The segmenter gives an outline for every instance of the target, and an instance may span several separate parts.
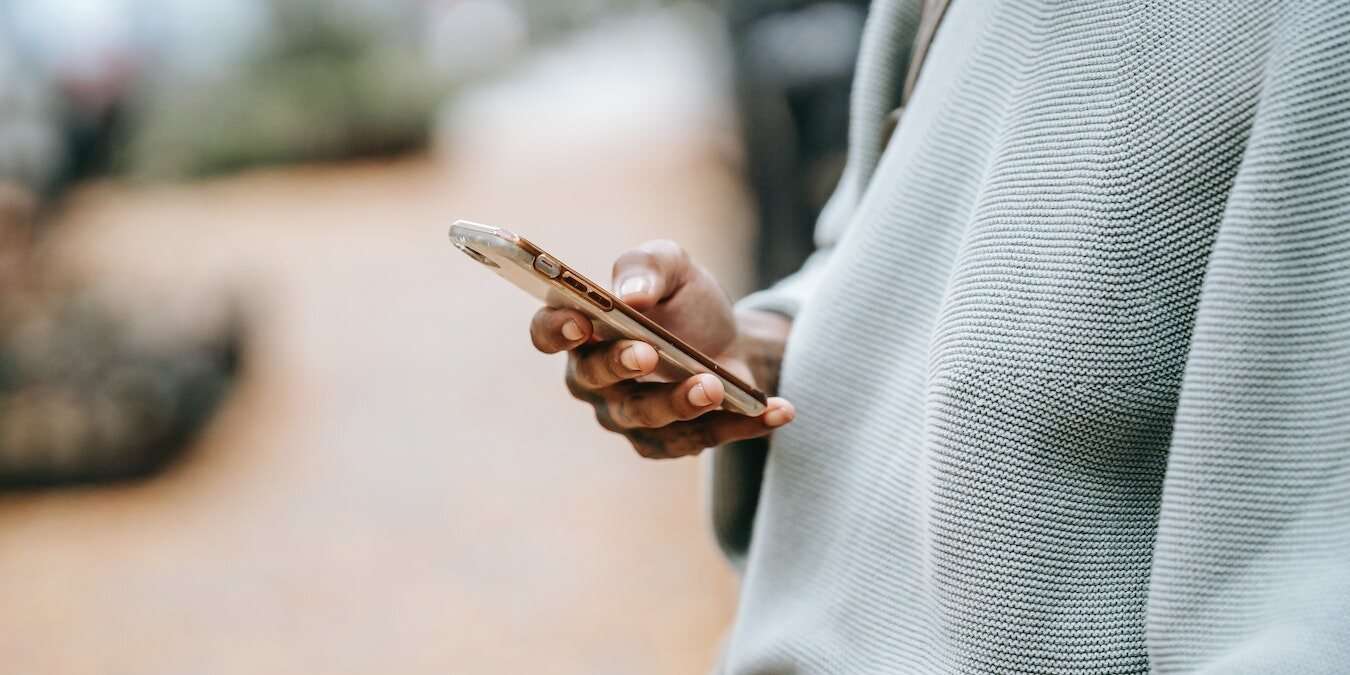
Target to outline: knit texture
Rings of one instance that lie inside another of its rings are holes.
[[[913,97],[889,143],[882,132],[904,76],[920,2],[881,0],[872,7],[855,93],[850,166],[818,229],[819,251],[798,275],[742,304],[796,315],[780,386],[799,411],[797,421],[775,435],[762,473],[751,457],[720,449],[714,457],[713,498],[721,532],[753,522],[753,535],[727,537],[724,545],[745,564],[741,607],[720,668],[732,675],[807,673],[1350,673],[1350,7],[1340,1],[1002,2],[955,0],[939,29]],[[758,506],[735,499],[759,484]]]

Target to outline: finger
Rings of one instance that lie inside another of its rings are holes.
[[[603,343],[582,349],[572,363],[571,378],[578,388],[593,390],[601,389],[651,373],[656,368],[659,359],[655,349],[645,343],[629,339]]]
[[[688,378],[682,382],[663,384],[636,384],[612,388],[609,398],[612,420],[622,428],[657,428],[666,426],[674,422],[693,419],[720,406],[724,397],[724,389],[720,380],[713,375],[703,374]]]
[[[534,345],[540,352],[551,353],[573,349],[585,343],[593,333],[592,322],[582,313],[572,309],[544,307],[536,312],[531,322],[530,335]]]
[[[726,412],[713,412],[691,421],[676,422],[660,429],[632,429],[625,433],[641,456],[656,459],[674,458],[700,454],[705,449],[740,440],[762,437],[791,422],[795,417],[795,408],[783,398],[769,398],[767,411],[759,417],[748,417]]]
[[[646,310],[676,292],[686,278],[690,265],[690,260],[684,249],[674,242],[667,240],[658,240],[645,243],[621,255],[616,261],[613,268],[613,287],[617,295],[628,304],[639,310]]]
[[[599,425],[608,431],[621,434],[624,434],[627,430],[616,423],[611,414],[611,408],[608,402],[601,399],[592,402],[592,404],[596,419]]]

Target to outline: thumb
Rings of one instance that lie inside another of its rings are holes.
[[[684,283],[690,268],[690,263],[687,253],[677,244],[668,240],[659,240],[646,243],[621,255],[613,265],[613,287],[616,293],[623,301],[636,309],[644,311],[651,308],[675,294]]]

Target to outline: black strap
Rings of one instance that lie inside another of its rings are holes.
[[[950,0],[924,0],[921,12],[920,23],[911,52],[910,63],[901,94],[900,105],[888,115],[885,136],[887,144],[897,127],[904,107],[910,98],[928,54],[934,36],[950,4]]]
[[[924,0],[920,21],[920,25],[916,35],[908,71],[901,96],[901,106],[907,103],[912,94],[921,70],[926,60],[934,35],[950,4],[950,0]]]

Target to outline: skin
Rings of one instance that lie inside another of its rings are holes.
[[[693,262],[681,247],[670,241],[651,241],[620,256],[614,264],[613,283],[619,297],[770,396],[767,409],[760,417],[747,417],[719,410],[725,394],[721,381],[708,373],[680,379],[659,368],[658,354],[650,344],[631,340],[602,341],[594,337],[594,326],[584,314],[575,310],[545,307],[537,312],[529,326],[534,347],[545,353],[568,352],[566,383],[573,396],[593,406],[598,423],[607,430],[623,435],[644,458],[663,459],[697,455],[707,448],[733,441],[765,436],[792,421],[796,414],[792,404],[776,395],[781,358],[791,324],[784,316],[763,312],[735,312],[725,292],[711,274]]]

